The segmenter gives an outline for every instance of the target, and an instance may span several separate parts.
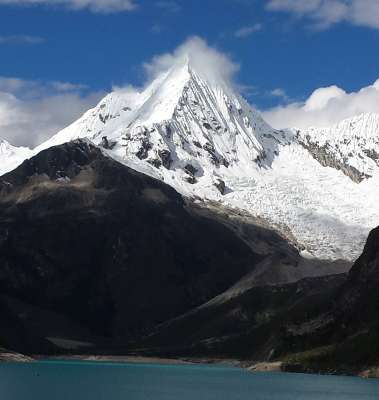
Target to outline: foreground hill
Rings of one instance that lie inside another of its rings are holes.
[[[1,343],[9,348],[27,352],[51,352],[73,348],[96,348],[125,343],[151,331],[155,326],[183,314],[212,299],[240,281],[244,277],[249,277],[249,285],[295,281],[305,276],[321,275],[346,270],[347,265],[304,260],[295,248],[275,232],[246,217],[224,211],[215,205],[213,210],[186,202],[175,190],[163,183],[128,168],[102,153],[100,149],[85,141],[75,141],[43,151],[0,179],[0,281],[2,317],[4,324],[0,332]]]

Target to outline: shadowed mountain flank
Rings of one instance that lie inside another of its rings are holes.
[[[270,251],[263,251],[257,245],[257,252],[210,212],[206,214],[195,211],[196,207],[186,203],[175,190],[163,183],[133,170],[104,155],[100,149],[88,142],[79,140],[51,148],[26,161],[15,170],[0,177],[0,284],[3,308],[14,317],[16,325],[45,342],[63,347],[108,343],[122,343],[150,331],[153,327],[205,303],[226,290],[255,269],[273,248],[278,245],[292,253],[296,251],[276,234],[257,226],[254,234],[265,231],[264,241],[271,242]],[[49,351],[49,347],[36,342],[36,350]],[[3,342],[11,335],[3,332]],[[10,346],[17,350],[17,343]]]

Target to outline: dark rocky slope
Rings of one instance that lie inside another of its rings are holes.
[[[43,151],[0,179],[0,305],[2,312],[0,343],[9,348],[25,352],[90,351],[122,345],[152,331],[157,325],[188,312],[222,293],[252,271],[278,248],[276,263],[291,257],[296,270],[299,257],[295,249],[273,231],[257,226],[249,228],[255,243],[248,243],[232,230],[229,222],[223,223],[209,211],[205,213],[198,208],[185,203],[179,194],[166,185],[128,168],[107,157],[96,147],[84,141],[76,141]]]
[[[235,358],[247,363],[259,361],[274,361],[286,354],[283,345],[284,339],[283,335],[290,323],[299,319],[315,317],[326,307],[330,304],[330,299],[334,297],[346,279],[346,275],[342,274],[333,276],[304,279],[298,282],[283,285],[255,286],[243,291],[226,292],[207,303],[179,317],[166,322],[157,327],[151,333],[135,344],[136,350],[143,354],[153,354],[157,356],[168,356],[207,357],[220,359],[227,358]],[[292,349],[285,350],[291,354]]]
[[[246,290],[228,290],[206,304],[159,326],[141,341],[135,344],[139,352],[160,355],[223,358],[237,358],[249,365],[259,362],[280,364],[285,371],[360,374],[379,377],[379,227],[371,232],[362,255],[357,261],[347,276],[343,274],[332,276],[306,279],[290,284],[271,286],[253,286]]]
[[[351,270],[345,283],[341,286],[336,294],[325,308],[314,318],[307,320],[303,318],[293,321],[288,325],[283,338],[282,352],[288,362],[297,364],[302,368],[309,371],[334,371],[356,373],[379,366],[379,228],[375,228],[370,234],[363,252]],[[296,355],[288,355],[289,351]]]

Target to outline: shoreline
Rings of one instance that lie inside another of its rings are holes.
[[[31,355],[32,359],[36,361],[76,361],[101,362],[126,363],[145,364],[177,365],[194,365],[198,364],[211,365],[224,365],[246,369],[241,361],[233,359],[194,358],[166,358],[131,355],[127,356],[95,355],[57,355],[53,356],[49,355]]]
[[[362,378],[379,379],[379,367],[376,366],[364,368],[356,370],[350,369],[338,369],[338,368],[326,370],[315,368],[307,367],[303,365],[299,364],[294,364],[288,363],[281,361],[277,361],[273,362],[262,362],[254,364],[247,368],[251,373],[258,372],[272,372],[295,373],[314,375],[339,376],[346,376]]]
[[[166,358],[132,355],[125,356],[115,355],[43,355],[39,355],[26,356],[21,354],[10,352],[4,352],[0,354],[0,362],[10,362],[21,363],[37,361],[63,361],[82,362],[105,363],[119,363],[169,365],[196,365],[196,364],[225,366],[243,369],[251,373],[274,373],[278,372],[285,373],[299,373],[313,375],[346,376],[374,379],[379,379],[379,367],[375,366],[358,370],[341,370],[335,369],[325,370],[313,369],[297,364],[289,364],[281,361],[267,362],[258,362],[256,363],[234,359],[198,358],[185,357],[181,358]]]
[[[334,369],[326,370],[312,369],[296,364],[289,364],[281,361],[267,362],[259,362],[255,363],[233,359],[201,358],[164,358],[132,355],[128,356],[112,356],[80,355],[71,355],[69,356],[32,356],[36,360],[52,360],[75,361],[104,362],[125,363],[168,365],[195,365],[197,364],[225,366],[243,369],[251,373],[273,373],[277,372],[286,373],[296,373],[314,375],[339,376],[346,376],[375,379],[379,379],[379,367],[366,368],[358,371],[350,370],[352,371]]]

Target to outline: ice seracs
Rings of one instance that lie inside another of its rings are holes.
[[[379,224],[377,163],[379,128],[377,115],[362,116],[325,130],[274,130],[261,117],[234,89],[230,83],[220,79],[210,79],[186,59],[155,78],[149,86],[139,92],[128,89],[114,90],[78,120],[35,149],[37,151],[78,138],[87,138],[103,148],[106,153],[131,167],[168,183],[184,195],[205,200],[218,201],[229,206],[242,209],[262,218],[285,235],[292,238],[308,254],[323,258],[352,260],[361,253],[364,242],[370,229]]]

